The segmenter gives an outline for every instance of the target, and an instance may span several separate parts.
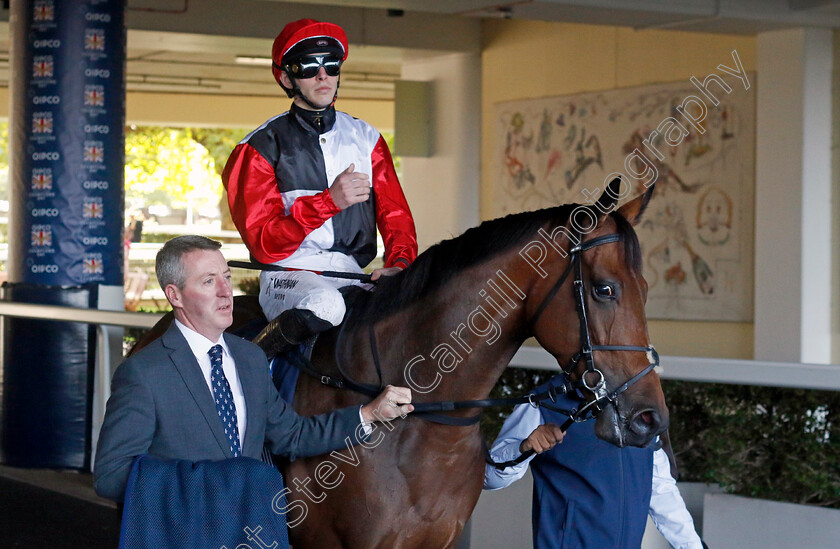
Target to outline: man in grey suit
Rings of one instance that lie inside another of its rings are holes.
[[[273,453],[295,458],[320,455],[345,446],[345,437],[358,442],[356,433],[369,431],[373,421],[390,421],[413,411],[410,389],[390,386],[368,405],[344,408],[328,414],[307,418],[299,416],[281,398],[270,380],[266,358],[260,347],[224,332],[231,324],[233,303],[230,271],[216,241],[198,236],[181,236],[168,241],[156,256],[157,277],[174,311],[175,321],[164,335],[127,360],[116,370],[96,453],[94,472],[95,490],[101,496],[122,502],[133,460],[138,455],[148,454],[162,459],[199,460],[220,460],[240,456],[259,459],[265,442]]]

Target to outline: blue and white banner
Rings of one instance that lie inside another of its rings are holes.
[[[50,285],[76,285],[94,283],[120,286],[123,282],[123,264],[125,77],[124,73],[125,47],[124,0],[33,0],[19,2],[15,41],[17,77],[13,90],[13,121],[9,131],[12,144],[11,199],[10,226],[10,281]]]

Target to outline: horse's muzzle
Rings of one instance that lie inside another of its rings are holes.
[[[634,411],[627,415],[619,414],[615,405],[607,405],[596,418],[595,429],[596,436],[605,441],[619,447],[633,446],[638,447],[647,447],[656,437],[667,429],[669,422],[668,413],[666,408],[663,414],[654,408],[646,408],[640,411]]]
[[[644,447],[648,445],[655,437],[666,430],[669,422],[667,417],[663,419],[659,412],[652,408],[651,408],[634,413],[628,420],[625,438],[625,445]]]

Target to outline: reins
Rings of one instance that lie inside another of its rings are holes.
[[[266,271],[284,271],[293,272],[297,271],[306,272],[311,272],[323,276],[334,278],[357,280],[367,283],[373,282],[370,274],[337,271],[319,271],[311,269],[286,267],[272,264],[266,264],[253,261],[249,262],[233,260],[227,262],[228,266],[246,269]]]
[[[555,386],[542,393],[531,393],[518,397],[490,399],[412,403],[414,410],[412,414],[430,422],[453,426],[467,426],[476,424],[480,419],[480,415],[468,417],[457,417],[442,415],[436,412],[448,412],[462,409],[510,406],[527,403],[533,406],[545,406],[568,415],[573,415],[575,410],[570,411],[554,408],[544,403],[547,399],[555,403],[558,393]],[[338,378],[323,374],[315,369],[298,351],[286,355],[292,360],[292,364],[301,371],[317,379],[324,385],[339,389],[351,390],[364,395],[372,399],[378,396],[385,386],[369,384],[357,382],[348,377],[339,366],[339,373],[344,377]],[[561,386],[561,393],[565,394],[570,390],[570,386],[565,383]]]
[[[560,429],[565,432],[573,423],[591,419],[608,404],[613,404],[620,395],[659,365],[659,357],[653,346],[617,345],[592,345],[584,290],[582,253],[601,245],[622,241],[620,234],[608,234],[581,243],[581,233],[577,232],[572,240],[579,243],[569,250],[570,262],[527,322],[532,334],[541,316],[570,275],[574,271],[573,290],[580,326],[581,349],[573,355],[563,369],[563,384],[540,393],[530,393],[519,397],[491,399],[413,403],[415,415],[427,421],[452,426],[468,426],[476,424],[480,418],[480,414],[468,417],[449,416],[440,413],[465,409],[507,406],[527,403],[535,407],[543,407],[569,416]],[[340,357],[348,321],[340,327],[335,346],[335,363],[340,377],[329,376],[318,371],[299,353],[289,353],[292,362],[299,370],[317,379],[324,385],[340,389],[347,389],[374,398],[383,390],[383,379],[374,323],[368,323],[368,339],[379,385],[357,382],[342,369]],[[596,351],[646,352],[649,365],[613,391],[608,391],[604,373],[596,367],[594,355]],[[582,388],[596,397],[575,410],[567,410],[553,406],[559,393],[573,395],[581,402],[586,402],[581,393]],[[501,469],[524,462],[534,451],[525,452],[516,459],[501,463],[493,462],[485,445],[485,461]],[[571,376],[583,359],[586,368],[578,381],[571,381]],[[319,272],[325,276],[348,275],[353,273],[337,273]],[[265,264],[271,270],[295,270]],[[244,266],[237,262],[228,262],[232,266]],[[357,279],[358,275],[339,277]]]
[[[540,316],[574,268],[575,274],[573,289],[580,325],[581,350],[572,356],[566,366],[562,368],[564,375],[564,387],[568,393],[569,386],[576,390],[583,388],[592,393],[595,398],[570,414],[566,411],[554,410],[569,416],[560,428],[564,432],[574,423],[591,419],[609,403],[615,404],[617,397],[656,368],[659,364],[659,356],[653,346],[613,345],[592,345],[584,294],[584,287],[581,256],[584,251],[600,245],[620,241],[621,237],[616,233],[595,238],[577,245],[570,249],[571,259],[569,264],[529,321],[532,333]],[[594,351],[626,351],[645,352],[650,364],[612,392],[608,392],[604,373],[595,367]],[[515,459],[499,463],[493,461],[488,452],[485,458],[487,463],[501,469],[521,463],[534,454],[534,450],[528,450]],[[571,375],[583,358],[586,368],[578,382],[570,382]],[[580,242],[581,233],[577,231],[575,240]],[[596,377],[594,383],[589,379],[593,373]],[[540,404],[550,409],[548,405]]]

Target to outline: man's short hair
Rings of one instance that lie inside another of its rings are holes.
[[[184,287],[186,280],[185,270],[180,258],[185,254],[197,250],[218,250],[222,247],[220,242],[198,235],[184,235],[173,238],[165,243],[163,247],[157,252],[155,270],[161,289],[165,289],[169,284],[173,284],[180,289]]]

